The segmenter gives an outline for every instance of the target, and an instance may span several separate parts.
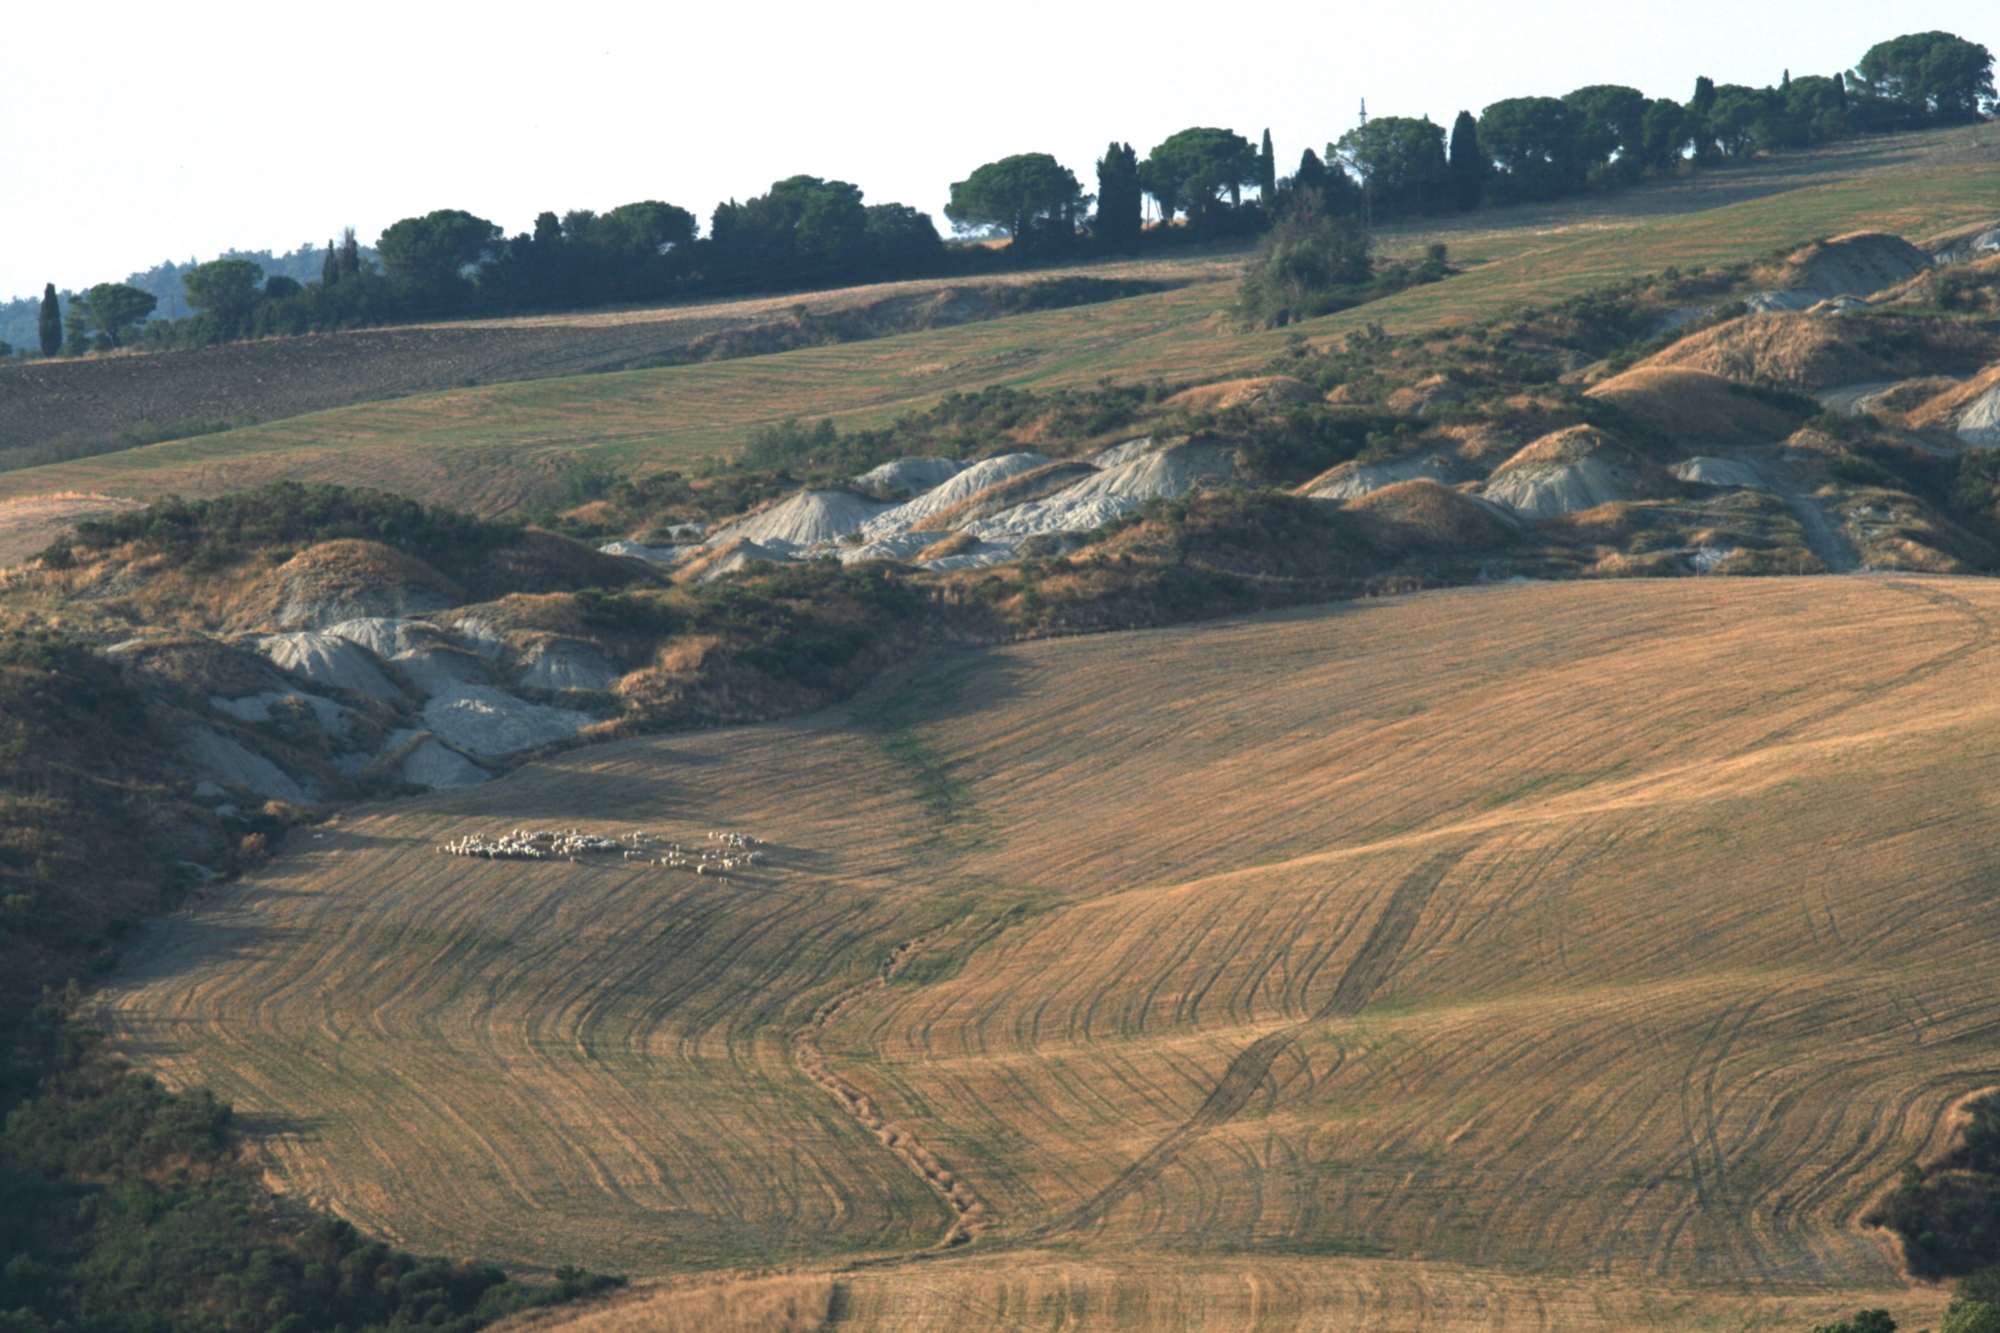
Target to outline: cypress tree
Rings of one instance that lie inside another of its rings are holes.
[[[339,261],[335,242],[329,238],[325,259],[323,261],[321,279],[323,286],[331,286],[338,282],[339,276]]]
[[[1323,160],[1310,147],[1303,152],[1299,166],[1292,179],[1293,190],[1302,194],[1308,192],[1320,194],[1322,207],[1327,205],[1328,172]]]
[[[1099,244],[1111,248],[1124,248],[1136,242],[1142,231],[1141,203],[1142,193],[1137,155],[1131,145],[1112,141],[1097,165],[1098,203],[1094,229]]]
[[[1267,127],[1263,133],[1261,145],[1257,161],[1257,174],[1261,200],[1267,210],[1273,206],[1276,192],[1276,175],[1274,149],[1269,131]]]
[[[1698,163],[1708,163],[1719,154],[1719,146],[1709,124],[1709,117],[1717,98],[1716,86],[1711,78],[1702,76],[1697,78],[1695,92],[1687,108],[1689,132],[1694,142],[1694,154]]]
[[[53,283],[47,283],[39,309],[38,331],[40,348],[44,356],[54,357],[60,350],[64,335],[62,315],[58,298]]]
[[[357,276],[361,273],[357,239],[353,228],[349,227],[343,231],[339,254],[339,271],[342,278]]]
[[[1450,137],[1448,164],[1455,206],[1459,212],[1470,212],[1478,206],[1491,165],[1480,148],[1475,120],[1469,111],[1460,111],[1454,123]]]

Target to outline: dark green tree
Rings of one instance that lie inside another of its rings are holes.
[[[1342,137],[1328,152],[1348,166],[1360,180],[1367,197],[1367,212],[1376,220],[1442,212],[1453,206],[1444,130],[1427,119],[1381,116]]]
[[[1321,196],[1323,209],[1330,173],[1323,159],[1310,147],[1302,152],[1300,164],[1291,181],[1293,190],[1299,194],[1313,193]]]
[[[63,319],[59,301],[53,283],[47,283],[43,294],[38,314],[39,345],[44,356],[54,356],[60,351],[63,340]]]
[[[252,261],[234,258],[223,258],[199,265],[188,271],[183,280],[189,304],[212,317],[221,336],[228,339],[247,333],[253,313],[262,296],[259,287],[264,275],[262,267]]]
[[[361,261],[358,242],[354,228],[344,228],[339,249],[337,262],[339,274],[342,279],[360,276],[361,270]]]
[[[1325,215],[1317,191],[1301,191],[1260,243],[1255,257],[1247,264],[1239,295],[1239,311],[1249,322],[1265,327],[1278,327],[1353,303],[1352,289],[1369,282],[1373,268],[1368,235],[1343,220]]]
[[[488,259],[501,235],[500,229],[489,221],[458,209],[446,209],[396,222],[384,231],[375,245],[390,281],[402,290],[416,309],[448,309],[464,303],[471,291],[461,272]],[[343,244],[343,279],[347,261]]]
[[[1641,152],[1646,169],[1659,174],[1671,174],[1680,167],[1689,141],[1689,114],[1687,109],[1670,99],[1661,98],[1650,102],[1642,119]]]
[[[1269,129],[1265,128],[1256,162],[1257,182],[1263,206],[1268,209],[1274,206],[1276,198],[1276,171],[1274,150]]]
[[[1148,191],[1160,202],[1163,220],[1171,220],[1170,202],[1186,211],[1191,228],[1202,236],[1226,229],[1226,222],[1240,204],[1241,188],[1257,182],[1257,153],[1248,140],[1230,130],[1210,127],[1194,127],[1174,134],[1151,150],[1140,171]]]
[[[1581,187],[1586,175],[1577,150],[1575,118],[1562,100],[1543,97],[1505,99],[1486,108],[1478,118],[1482,145],[1496,165],[1495,190],[1510,200],[1537,201],[1557,199]]]
[[[961,232],[990,227],[1006,231],[1017,249],[1027,252],[1062,244],[1073,236],[1086,197],[1076,176],[1047,153],[1025,153],[982,165],[964,180],[953,183],[945,215]]]
[[[918,274],[935,262],[942,248],[942,241],[929,214],[901,203],[886,203],[866,207],[866,229],[876,271],[884,277]]]
[[[1720,151],[1716,138],[1709,130],[1709,117],[1718,96],[1715,82],[1707,76],[1698,76],[1694,92],[1685,110],[1685,131],[1691,143],[1694,158],[1699,164],[1713,159]]]
[[[767,193],[739,203],[733,200],[717,206],[711,218],[705,277],[717,288],[780,288],[865,280],[881,274],[880,241],[891,232],[898,236],[897,244],[923,244],[925,229],[934,235],[927,216],[913,211],[906,217],[872,213],[863,203],[860,187],[847,182],[800,175],[775,182]]]
[[[638,256],[663,257],[677,250],[684,251],[692,246],[698,227],[697,217],[686,209],[659,201],[649,200],[617,206],[602,217],[602,245]]]
[[[1098,190],[1093,230],[1100,244],[1113,249],[1126,248],[1137,242],[1142,230],[1142,187],[1137,156],[1130,144],[1112,141],[1096,164]]]
[[[321,268],[321,280],[322,286],[330,287],[338,281],[340,276],[338,252],[334,241],[330,239]]]
[[[1773,147],[1782,136],[1780,128],[1784,118],[1784,100],[1777,90],[1769,88],[1758,89],[1740,85],[1722,85],[1715,90],[1715,97],[1706,116],[1706,137],[1724,154],[1731,157],[1742,157]]]
[[[1579,167],[1590,177],[1611,183],[1628,184],[1642,173],[1645,165],[1643,148],[1644,118],[1650,102],[1636,89],[1618,85],[1593,85],[1568,93],[1562,100],[1571,113],[1573,144]]]
[[[1473,211],[1480,203],[1492,166],[1479,141],[1477,122],[1470,112],[1462,110],[1455,119],[1449,141],[1448,166],[1454,205],[1460,213]]]
[[[1849,132],[1845,86],[1840,75],[1830,77],[1804,76],[1792,81],[1784,90],[1785,143],[1789,146],[1797,146],[1840,138]]]
[[[1902,108],[1917,123],[1956,124],[1973,122],[1995,107],[1994,59],[1987,47],[1939,30],[1901,36],[1872,46],[1855,69],[1859,83],[1871,98]]]
[[[94,333],[105,346],[116,348],[123,346],[131,335],[143,324],[157,306],[157,299],[153,294],[122,283],[104,283],[95,285],[72,302],[73,307],[81,306],[81,330],[86,333]]]

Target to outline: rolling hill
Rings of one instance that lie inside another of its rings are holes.
[[[1996,1081],[1992,784],[2000,717],[1989,698],[2000,590],[1982,579],[1853,578],[1532,584],[1438,592],[1189,628],[930,654],[844,708],[765,726],[620,742],[542,761],[480,788],[355,810],[157,935],[108,998],[106,1017],[142,1063],[235,1100],[283,1187],[400,1241],[545,1267],[581,1259],[646,1275],[780,1267],[810,1275],[853,1327],[1796,1327],[1868,1303],[1914,1325],[1935,1319],[1944,1293],[1903,1279],[1891,1239],[1858,1220],[1905,1164],[1948,1143],[1955,1104]],[[769,861],[717,881],[641,863],[485,862],[437,853],[450,837],[520,824],[682,837],[740,828],[768,840]]]
[[[0,499],[76,491],[144,498],[166,493],[211,494],[282,477],[374,485],[496,516],[561,493],[563,476],[584,465],[628,474],[734,457],[757,429],[791,418],[830,417],[844,427],[881,425],[948,392],[998,384],[1040,388],[1089,385],[1107,376],[1123,382],[1216,380],[1264,366],[1300,331],[1321,344],[1374,322],[1400,334],[1492,317],[1665,269],[1748,262],[1823,237],[1869,227],[1918,238],[1993,219],[2000,176],[2000,127],[1989,125],[1835,147],[1561,206],[1504,210],[1382,233],[1384,253],[1410,253],[1442,240],[1466,271],[1446,281],[1287,330],[1244,334],[1226,312],[1235,292],[1229,265],[1213,256],[1087,270],[1092,273],[1142,272],[1188,285],[1122,300],[735,360],[459,387],[461,377],[494,378],[449,359],[451,388],[276,419],[223,432],[0,473]],[[348,335],[357,339],[494,337],[500,350],[525,337],[547,342],[509,373],[547,375],[564,370],[564,356],[599,368],[631,360],[636,328],[665,347],[689,328],[734,327],[749,307],[715,307]],[[283,340],[231,350],[229,355],[285,357],[289,343]],[[863,299],[851,292],[824,299],[835,304]]]

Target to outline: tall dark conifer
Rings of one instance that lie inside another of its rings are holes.
[[[1455,207],[1461,212],[1471,212],[1480,202],[1491,166],[1479,144],[1476,120],[1469,111],[1461,111],[1454,122],[1450,137],[1448,163]]]
[[[1136,242],[1142,231],[1142,189],[1137,155],[1131,145],[1112,141],[1097,165],[1098,200],[1094,231],[1099,244],[1114,249],[1127,247]]]
[[[1273,204],[1276,193],[1276,172],[1274,150],[1268,127],[1263,133],[1261,145],[1257,161],[1257,176],[1261,199],[1267,211]]]
[[[1321,207],[1326,207],[1328,201],[1325,197],[1328,187],[1328,170],[1320,156],[1308,147],[1303,151],[1300,164],[1292,179],[1293,190],[1300,193],[1313,192],[1321,195]]]
[[[55,356],[60,350],[64,335],[62,315],[58,298],[52,282],[45,285],[38,315],[38,329],[39,345],[44,356]]]
[[[361,270],[358,242],[354,229],[350,227],[343,230],[339,254],[339,270],[342,278],[358,276]]]
[[[323,262],[321,278],[323,286],[333,286],[340,278],[337,244],[330,238]]]

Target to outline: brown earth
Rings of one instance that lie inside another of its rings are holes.
[[[930,279],[815,293],[630,310],[393,327],[270,339],[181,351],[0,364],[0,470],[61,461],[140,443],[194,435],[226,425],[275,420],[351,404],[463,386],[768,354],[828,342],[853,341],[992,318],[1009,310],[1009,292],[1048,279],[1071,277],[1172,285],[1235,270],[1235,262],[1203,254],[1156,261],[1107,263],[973,280]]]
[[[1637,420],[1676,443],[1687,445],[1745,445],[1776,442],[1793,433],[1801,419],[1741,391],[1719,375],[1686,367],[1649,365],[1633,368],[1588,390],[1588,395],[1615,404]]]

